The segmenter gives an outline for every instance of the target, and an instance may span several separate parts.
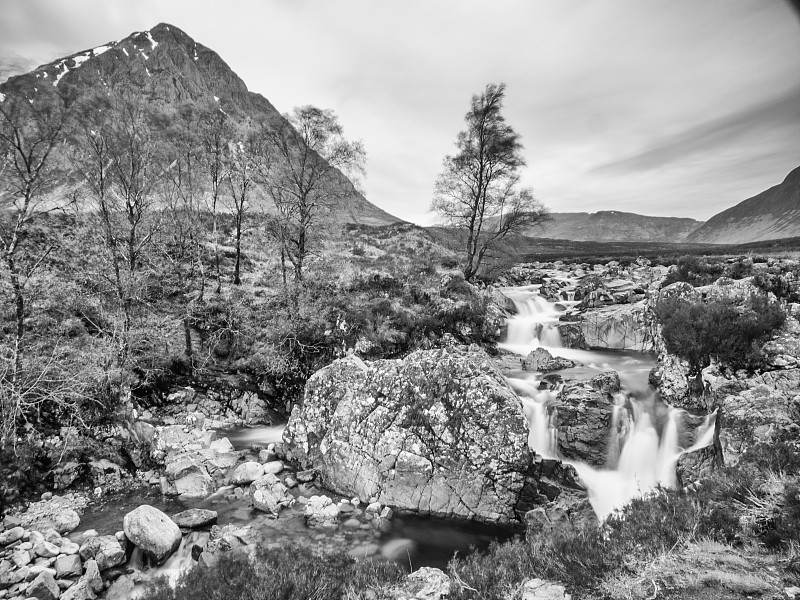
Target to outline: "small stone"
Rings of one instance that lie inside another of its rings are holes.
[[[41,541],[34,546],[33,550],[36,555],[40,557],[47,558],[57,557],[60,553],[59,547],[52,543],[45,541]]]
[[[366,508],[366,512],[369,513],[379,513],[381,512],[382,506],[379,502],[375,501],[372,501]]]
[[[393,510],[389,507],[387,506],[383,508],[383,509],[380,513],[380,517],[383,519],[392,519],[393,515]]]
[[[269,462],[263,465],[263,470],[265,474],[269,473],[277,475],[284,470],[284,466],[282,462],[276,460],[276,461]]]

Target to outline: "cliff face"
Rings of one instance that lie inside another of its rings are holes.
[[[284,126],[286,122],[277,109],[263,96],[249,91],[245,83],[216,52],[197,42],[177,27],[162,23],[145,32],[134,32],[126,38],[55,60],[28,73],[11,78],[0,86],[0,94],[22,96],[35,103],[38,96],[56,93],[78,97],[104,89],[144,95],[152,105],[175,108],[187,103],[216,105],[238,123],[249,120],[270,123],[277,127]],[[341,183],[350,189],[348,196],[335,216],[335,221],[371,224],[385,224],[401,221],[368,202],[341,173]]]
[[[716,215],[689,236],[686,241],[712,243],[741,243],[800,236],[800,166],[789,173],[783,182]]]

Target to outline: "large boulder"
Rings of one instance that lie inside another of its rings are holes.
[[[800,428],[800,368],[768,372],[743,380],[735,380],[721,386],[718,392],[720,398],[722,418],[722,426],[720,430],[720,438],[725,464],[735,465],[742,454],[752,445],[760,442],[769,444],[784,439],[795,439]]]
[[[599,374],[589,381],[569,383],[562,388],[551,408],[555,413],[554,423],[557,429],[557,447],[560,456],[569,459],[583,461],[596,467],[611,466],[624,442],[631,425],[628,411],[623,407],[617,405],[614,395],[620,391],[620,381],[617,373],[610,371]]]
[[[382,503],[427,514],[495,522],[510,522],[516,519],[514,507],[523,488],[531,457],[528,447],[528,424],[519,399],[485,353],[477,347],[455,347],[415,352],[402,360],[381,360],[366,364],[354,356],[339,360],[313,374],[306,386],[304,403],[295,409],[284,433],[286,455],[304,466],[318,469],[326,486],[341,494],[366,499],[376,497]]]
[[[179,548],[182,538],[180,529],[176,523],[161,511],[149,505],[142,505],[125,515],[123,522],[123,530],[128,540],[145,552],[155,565],[161,564]]]
[[[655,325],[653,316],[643,300],[634,304],[616,305],[589,311],[582,316],[580,322],[582,337],[586,345],[591,348],[615,349],[620,350],[632,350],[642,352],[652,352],[655,348]]]

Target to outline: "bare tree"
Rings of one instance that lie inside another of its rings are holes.
[[[125,95],[113,94],[107,98],[97,98],[83,106],[85,122],[73,141],[73,159],[76,169],[86,184],[104,239],[104,245],[113,275],[112,284],[121,316],[121,329],[118,333],[118,366],[124,366],[128,360],[134,308],[139,300],[144,262],[160,224],[159,211],[155,210],[157,199],[157,188],[163,181],[165,172],[164,157],[154,127],[154,116],[141,99]]]
[[[218,215],[218,207],[224,184],[228,179],[226,156],[230,144],[233,138],[233,128],[229,118],[218,106],[210,106],[203,109],[198,116],[198,130],[203,151],[200,158],[209,186],[209,206],[212,218],[212,242],[214,254],[214,269],[217,282],[216,293],[221,293],[221,272],[219,250]]]
[[[163,224],[156,245],[164,261],[170,282],[169,291],[180,295],[184,338],[184,354],[191,367],[193,357],[192,330],[197,302],[202,302],[205,288],[204,246],[207,239],[206,228],[203,222],[201,175],[204,155],[201,138],[196,134],[198,115],[191,104],[178,109],[165,133],[170,142],[164,150],[170,161],[166,173],[166,182],[161,191],[162,202],[161,211]]]
[[[15,325],[13,343],[13,364],[10,375],[12,383],[16,381],[22,356],[25,331],[26,289],[28,281],[51,250],[53,246],[38,247],[29,240],[29,231],[36,218],[45,212],[65,206],[65,200],[48,196],[47,191],[53,187],[58,171],[55,167],[57,146],[61,142],[67,116],[66,109],[58,96],[38,98],[35,105],[26,98],[9,97],[0,102],[0,201],[0,248],[6,277],[10,286],[14,305]],[[72,201],[68,196],[66,203]]]
[[[313,247],[313,237],[319,216],[335,208],[343,197],[353,192],[353,188],[342,176],[340,171],[354,176],[364,172],[365,154],[362,142],[346,140],[337,118],[332,110],[324,110],[311,106],[296,107],[286,118],[291,126],[263,126],[259,135],[260,141],[258,155],[260,159],[259,179],[277,208],[279,222],[274,228],[282,248],[282,260],[289,260],[293,268],[295,283],[302,283],[305,263]]]
[[[254,159],[249,147],[250,139],[250,134],[245,127],[242,127],[234,142],[229,145],[226,156],[226,176],[230,193],[230,203],[229,207],[233,215],[234,225],[235,265],[232,279],[233,285],[241,285],[241,241],[244,230],[245,217],[250,208],[251,198],[255,186],[254,175]]]
[[[435,193],[431,208],[442,217],[446,224],[456,229],[463,245],[464,260],[462,267],[465,279],[470,280],[477,274],[487,253],[500,240],[507,236],[548,220],[548,211],[534,196],[530,189],[520,187],[519,169],[525,165],[518,134],[507,124],[501,112],[505,91],[505,85],[488,84],[481,94],[472,96],[470,109],[464,117],[468,128],[458,134],[456,154],[445,157],[442,171],[436,182]]]
[[[43,95],[33,101],[20,97],[2,97],[0,104],[0,251],[2,255],[1,276],[9,291],[14,309],[14,324],[9,345],[5,345],[0,361],[0,446],[10,439],[14,439],[18,420],[33,406],[40,406],[44,369],[29,369],[24,360],[26,341],[26,313],[28,306],[28,283],[55,246],[46,235],[43,241],[35,230],[35,223],[44,213],[63,208],[72,201],[72,196],[51,194],[60,174],[58,151],[68,119],[68,110],[60,97]]]

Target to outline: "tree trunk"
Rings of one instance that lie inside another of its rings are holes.
[[[233,285],[241,285],[240,273],[241,251],[241,245],[242,223],[241,214],[238,214],[236,220],[236,228],[235,251],[235,262],[233,278]]]

